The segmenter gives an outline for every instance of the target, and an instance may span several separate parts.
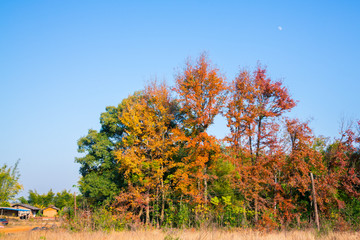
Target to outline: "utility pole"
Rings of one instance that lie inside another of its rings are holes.
[[[315,187],[313,175],[310,171],[310,175],[312,184],[312,189],[313,199],[315,214],[315,220],[317,227],[318,231],[320,231],[320,228],[319,219],[317,206],[316,197]]]

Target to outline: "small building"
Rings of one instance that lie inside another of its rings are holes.
[[[14,217],[18,217],[22,219],[26,219],[29,218],[30,214],[31,214],[30,210],[24,209],[20,209],[9,207],[0,207],[0,216]]]
[[[44,217],[54,217],[59,213],[57,212],[61,209],[54,207],[56,206],[50,206],[41,210]]]
[[[31,214],[30,213],[30,217],[35,217],[36,215],[40,210],[40,208],[35,207],[28,204],[16,203],[17,204],[12,204],[13,209],[14,208],[21,209],[30,210]]]

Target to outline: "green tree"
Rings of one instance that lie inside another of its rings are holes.
[[[65,207],[70,207],[74,206],[74,197],[70,191],[64,190],[62,192],[58,192],[54,197],[54,200],[55,206],[59,208],[59,209],[63,209]]]
[[[17,193],[23,188],[21,184],[20,185],[18,181],[20,176],[18,169],[18,166],[19,160],[15,163],[14,167],[8,167],[5,163],[0,169],[0,206],[10,206],[9,201],[14,200]]]
[[[85,156],[80,158],[76,158],[76,162],[81,163],[80,172],[82,176],[79,183],[79,188],[83,195],[88,198],[91,204],[101,203],[105,200],[118,192],[118,184],[116,184],[118,173],[115,167],[117,164],[113,156],[112,152],[114,145],[105,133],[90,129],[87,136],[80,139],[78,143],[79,147],[79,152],[88,152]]]
[[[28,199],[28,203],[34,206],[41,208],[46,207],[50,205],[55,205],[54,198],[55,195],[51,188],[48,193],[44,194],[40,194],[35,190],[30,190],[29,193]]]
[[[23,196],[22,196],[16,200],[19,200],[17,201],[23,204],[28,204],[28,200]]]
[[[120,166],[114,155],[115,150],[123,148],[122,140],[124,133],[124,126],[120,120],[120,117],[123,111],[126,100],[125,98],[117,107],[111,106],[107,107],[105,112],[101,114],[100,119],[101,128],[99,132],[92,129],[89,130],[87,136],[80,138],[78,142],[78,152],[86,154],[82,157],[75,158],[75,162],[80,163],[80,172],[82,176],[79,182],[79,190],[92,206],[98,206],[118,195],[122,186],[124,185],[124,179],[123,174],[119,171]],[[138,95],[136,92],[133,96],[129,96],[128,100],[135,101]]]
[[[54,193],[51,188],[48,193],[40,194],[35,190],[30,190],[29,192],[28,199],[22,197],[18,199],[21,203],[27,203],[34,206],[41,208],[51,206],[49,205],[54,205],[59,208],[62,209],[65,207],[72,207],[74,204],[74,197],[70,191],[71,190],[64,190],[60,192],[56,193]]]

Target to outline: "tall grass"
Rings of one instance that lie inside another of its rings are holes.
[[[138,240],[229,240],[227,239],[248,240],[310,240],[320,239],[329,240],[346,240],[344,239],[355,240],[360,239],[360,233],[356,232],[331,232],[324,235],[320,235],[315,231],[312,230],[302,231],[276,232],[266,233],[258,231],[248,230],[231,231],[219,230],[193,230],[190,229],[186,230],[143,230],[133,231],[111,232],[73,232],[64,230],[46,231],[36,231],[11,234],[0,236],[5,240],[25,239],[34,240],[66,240],[70,239],[75,240]]]

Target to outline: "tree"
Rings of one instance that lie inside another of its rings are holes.
[[[74,204],[74,197],[71,193],[69,189],[69,191],[65,190],[61,191],[62,192],[54,193],[51,188],[48,192],[49,193],[40,194],[35,190],[30,190],[29,193],[27,200],[25,197],[20,197],[18,200],[22,203],[24,203],[32,205],[41,208],[47,207],[51,205],[53,205],[57,207],[62,210],[65,207],[72,207]]]
[[[360,124],[358,121],[355,127],[351,124],[347,127],[342,127],[340,131],[340,137],[336,138],[334,142],[328,146],[323,155],[323,159],[326,170],[323,174],[319,174],[315,180],[318,186],[317,197],[319,200],[319,207],[320,209],[326,217],[330,218],[333,213],[344,211],[348,205],[355,203],[360,204],[360,186],[359,167],[360,159],[359,154],[360,144],[360,132],[358,131]],[[349,218],[349,216],[338,214],[337,220],[340,227],[344,222],[344,218]]]
[[[20,160],[18,160],[13,167],[8,167],[5,163],[0,169],[0,206],[10,206],[10,205],[9,201],[14,200],[17,193],[23,188],[21,184],[20,185],[18,181],[20,176],[18,169],[18,165]]]
[[[90,129],[87,135],[78,141],[78,150],[85,155],[75,159],[80,165],[81,179],[79,183],[80,190],[93,207],[106,206],[118,219],[172,227],[177,226],[197,226],[207,220],[222,226],[230,225],[238,227],[251,218],[254,225],[269,228],[286,227],[304,222],[311,223],[314,206],[313,199],[317,199],[316,205],[321,211],[321,218],[336,221],[336,226],[341,226],[343,222],[353,222],[355,227],[359,225],[360,207],[360,121],[355,127],[342,129],[340,137],[328,146],[324,138],[314,136],[307,122],[286,118],[285,114],[295,107],[296,103],[280,81],[274,81],[268,76],[265,68],[259,65],[253,72],[241,71],[228,86],[218,69],[211,64],[206,55],[202,54],[195,62],[188,61],[183,70],[175,76],[175,87],[171,90],[163,83],[152,82],[122,101],[117,107],[107,107],[100,117],[101,129],[97,131]],[[70,192],[55,193],[51,191],[45,195],[29,192],[29,203],[50,201],[62,206],[73,204]],[[208,130],[220,112],[226,117],[230,133],[223,142],[208,134]],[[317,193],[311,194],[310,173],[314,178]]]
[[[55,198],[55,193],[54,193],[51,188],[48,193],[40,194],[35,190],[29,190],[28,203],[39,208],[42,208],[47,207],[50,205],[55,205],[54,196]]]
[[[74,205],[74,195],[69,191],[71,190],[63,190],[63,191],[56,193],[56,195],[54,197],[54,205],[60,209],[64,209],[64,207],[73,207]]]
[[[184,119],[181,132],[178,132],[178,137],[181,141],[185,154],[178,166],[176,176],[179,182],[177,187],[186,195],[190,196],[195,203],[203,203],[208,201],[208,182],[210,177],[208,172],[211,162],[215,160],[215,155],[221,151],[215,137],[209,135],[207,132],[208,127],[213,123],[215,117],[222,109],[226,94],[225,78],[220,75],[219,70],[212,66],[206,55],[202,54],[195,63],[188,61],[183,72],[176,76],[176,85],[174,90],[178,95],[178,99]]]
[[[123,108],[123,104],[119,104],[118,107],[108,106],[105,112],[101,114],[100,119],[101,128],[100,132],[90,129],[87,136],[80,138],[78,142],[78,152],[82,153],[86,153],[86,156],[75,158],[75,162],[80,163],[80,172],[82,176],[79,182],[79,188],[81,192],[88,200],[92,206],[97,206],[103,204],[104,201],[108,201],[119,193],[121,188],[123,185],[123,177],[119,170],[119,166],[114,154],[115,150],[121,147],[122,136],[124,132],[123,129],[123,125],[119,119]]]
[[[261,197],[261,191],[270,184],[274,188],[277,176],[277,170],[281,167],[281,163],[284,159],[277,134],[279,130],[279,125],[278,120],[283,114],[291,109],[295,106],[295,102],[290,96],[286,88],[282,86],[281,82],[271,80],[266,74],[266,69],[259,65],[252,75],[247,71],[241,71],[232,83],[230,87],[230,96],[225,114],[230,130],[230,134],[226,139],[230,146],[232,154],[230,158],[236,167],[240,178],[240,190],[246,199],[250,200],[254,198],[255,218],[255,222],[258,222],[259,201],[264,206],[265,198]]]
[[[165,197],[166,192],[169,188],[166,179],[166,174],[173,165],[171,160],[175,149],[175,144],[172,139],[173,135],[173,130],[176,126],[176,119],[177,109],[176,102],[171,98],[169,90],[165,83],[158,84],[152,81],[138,97],[135,101],[129,100],[124,102],[124,109],[119,119],[124,125],[124,131],[126,134],[123,139],[123,143],[122,148],[116,151],[116,156],[119,162],[121,170],[128,185],[127,192],[124,192],[118,199],[123,199],[124,194],[129,194],[129,191],[134,191],[132,196],[141,196],[146,201],[139,201],[138,206],[131,204],[139,209],[141,215],[143,205],[145,206],[146,216],[145,220],[147,224],[150,222],[150,202],[161,200],[161,207],[160,222],[162,222],[164,217]]]
[[[279,177],[279,181],[277,196],[276,196],[279,203],[284,202],[288,202],[287,207],[286,208],[279,204],[279,217],[286,216],[286,222],[288,222],[296,216],[299,225],[301,215],[308,216],[307,211],[313,212],[312,202],[313,200],[311,183],[310,178],[310,172],[319,175],[324,174],[326,170],[322,160],[323,157],[321,152],[315,146],[320,144],[320,139],[313,136],[312,131],[306,122],[301,122],[297,119],[285,119],[285,126],[287,141],[284,143],[288,145],[289,151]],[[318,189],[319,185],[316,186]]]
[[[18,202],[22,203],[23,204],[28,204],[28,203],[27,199],[23,196],[22,196],[18,198]]]

